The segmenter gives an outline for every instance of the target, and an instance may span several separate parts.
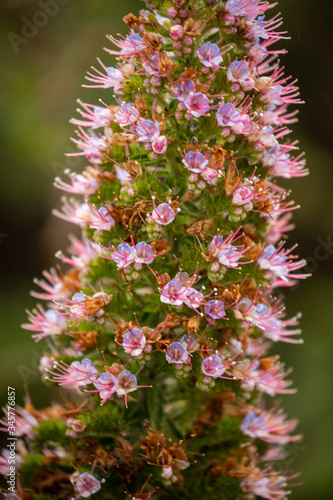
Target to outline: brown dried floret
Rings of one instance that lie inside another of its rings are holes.
[[[85,309],[86,313],[88,316],[94,314],[95,314],[109,304],[110,301],[112,297],[112,295],[107,295],[105,292],[95,293],[93,297],[85,297],[84,304]]]
[[[235,174],[237,170],[236,165],[234,158],[232,158],[229,163],[225,177],[225,191],[227,196],[231,195],[235,189],[239,181],[239,176]]]
[[[171,249],[171,247],[167,244],[167,240],[165,239],[161,239],[150,243],[150,245],[155,255],[158,254],[162,253],[166,253],[170,251]]]
[[[259,361],[259,365],[262,370],[268,370],[271,368],[272,368],[279,358],[278,356],[268,356],[270,357],[262,358]]]
[[[186,329],[189,334],[198,332],[201,320],[202,319],[200,315],[196,315],[190,318],[186,317],[183,317],[183,325],[184,329]]]
[[[145,32],[143,35],[142,40],[145,45],[151,50],[156,51],[158,52],[162,50],[163,46],[160,36],[158,34],[150,32]]]
[[[92,331],[79,331],[75,332],[75,336],[76,340],[80,347],[83,351],[89,351],[97,348],[98,346],[97,340],[98,334],[96,331],[90,330]]]
[[[213,150],[212,154],[213,160],[214,163],[217,164],[216,166],[221,169],[223,168],[227,152],[225,149],[223,149],[221,145],[217,144]]]
[[[131,178],[135,180],[141,177],[143,173],[141,165],[137,160],[133,161],[123,162],[123,167],[130,176]]]
[[[186,234],[191,235],[196,235],[203,239],[205,241],[207,240],[206,239],[205,235],[210,234],[211,231],[213,227],[213,219],[205,219],[207,220],[196,221],[189,225],[184,225],[185,230]]]
[[[189,36],[195,36],[199,33],[202,23],[198,20],[196,20],[190,17],[190,18],[187,19],[184,25],[184,33]]]
[[[157,282],[160,289],[164,288],[165,285],[169,282],[170,282],[170,275],[169,277],[168,273],[163,273],[163,275],[159,275],[157,278]]]
[[[115,340],[118,344],[122,344],[124,335],[131,330],[136,327],[135,323],[132,321],[126,323],[124,322],[120,319],[117,325],[115,333]]]
[[[164,75],[168,75],[175,67],[176,69],[176,65],[167,55],[164,51],[159,54],[158,61],[158,68],[161,74]]]
[[[255,298],[260,298],[261,296],[261,292],[257,287],[256,282],[254,278],[250,278],[245,280],[240,284],[240,293],[242,298],[245,297],[249,298],[252,302]]]

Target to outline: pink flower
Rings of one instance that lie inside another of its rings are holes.
[[[110,54],[123,56],[121,58],[131,58],[136,55],[139,55],[141,51],[145,49],[146,47],[141,38],[138,34],[132,34],[124,38],[123,36],[121,40],[115,40],[112,36],[108,36],[109,40],[122,50],[118,51],[114,51],[109,49],[106,49]]]
[[[228,0],[224,8],[232,15],[236,17],[245,17],[249,20],[251,20],[257,16],[261,14],[266,10],[271,7],[265,3],[258,0]]]
[[[73,235],[70,235],[69,238],[71,242],[71,246],[69,250],[71,257],[67,257],[60,251],[56,253],[56,257],[85,274],[88,272],[88,265],[98,254],[99,246],[95,242],[91,241],[87,238],[83,238],[82,241],[77,238]]]
[[[70,153],[66,156],[86,156],[89,161],[94,164],[97,165],[101,164],[105,156],[109,149],[109,145],[105,136],[98,136],[94,134],[89,135],[88,133],[81,128],[80,127],[77,133],[78,139],[71,139],[83,152]]]
[[[34,278],[34,283],[44,290],[44,292],[39,292],[31,291],[31,295],[36,298],[44,300],[61,300],[71,295],[72,291],[70,286],[66,286],[63,276],[59,275],[58,271],[54,268],[51,268],[50,271],[43,271],[43,275],[47,280]]]
[[[237,269],[240,264],[245,264],[249,262],[239,262],[239,259],[243,257],[248,250],[248,248],[244,248],[239,251],[240,246],[234,246],[233,243],[238,239],[242,237],[242,235],[237,235],[237,231],[236,233],[230,233],[227,237],[223,239],[223,237],[218,235],[214,237],[208,248],[208,258],[216,258],[221,265],[235,269]]]
[[[82,420],[73,418],[72,417],[67,419],[66,424],[69,429],[66,430],[66,435],[68,435],[72,437],[77,437],[77,434],[81,432],[86,428],[86,424],[83,423]]]
[[[71,119],[70,122],[76,125],[88,127],[92,129],[100,128],[101,127],[105,127],[109,125],[113,117],[111,110],[107,107],[94,106],[94,105],[81,102],[83,101],[78,100],[78,102],[84,110],[79,109],[77,110],[84,120],[76,119]]]
[[[202,173],[208,163],[208,161],[200,152],[190,151],[183,158],[182,162],[189,171],[196,173]]]
[[[41,305],[37,305],[37,309],[33,309],[32,312],[28,312],[28,318],[30,322],[22,325],[22,328],[32,331],[39,332],[31,336],[38,341],[45,337],[50,336],[59,335],[64,332],[67,328],[67,322],[66,318],[55,310],[49,309],[45,311]]]
[[[184,27],[183,29],[182,25],[176,24],[171,27],[169,32],[170,36],[173,40],[178,40],[184,37]]]
[[[175,96],[180,102],[184,102],[186,98],[191,94],[189,93],[193,93],[195,86],[194,82],[191,80],[187,80],[185,81],[181,81],[181,82],[177,84],[176,89],[173,91]]]
[[[198,92],[190,92],[188,96],[185,98],[184,102],[189,114],[197,118],[201,116],[205,116],[209,112],[210,108],[209,100],[205,94]]]
[[[79,494],[75,499],[76,500],[81,497],[87,498],[94,494],[100,490],[102,481],[97,480],[94,476],[87,472],[81,473],[77,472],[71,475],[71,481],[77,490]]]
[[[99,373],[89,358],[85,358],[81,361],[74,361],[69,365],[63,362],[54,361],[54,370],[57,370],[57,372],[53,371],[47,369],[46,371],[51,374],[54,378],[46,377],[49,381],[55,382],[61,385],[66,385],[73,389],[78,389],[79,387],[86,386],[94,382],[98,377]]]
[[[15,412],[16,410],[15,423],[15,435],[17,438],[25,436],[30,439],[32,439],[35,437],[36,433],[34,429],[38,426],[38,422],[36,418],[24,408],[17,406]],[[9,428],[12,424],[7,420],[8,415],[7,408],[3,408],[6,418],[6,420],[0,420],[0,422],[4,427],[0,428],[1,431],[5,432],[9,432]]]
[[[252,438],[258,438],[264,441],[272,443],[283,444],[301,439],[301,435],[290,436],[289,433],[293,432],[297,424],[297,420],[286,420],[286,416],[282,412],[273,408],[267,411],[262,411],[258,414],[251,410],[247,414],[240,427],[241,431]]]
[[[203,65],[208,68],[218,68],[220,63],[222,62],[222,58],[219,47],[215,44],[208,42],[201,47],[197,51],[198,57]]]
[[[114,375],[109,372],[104,373],[100,374],[99,378],[93,382],[94,386],[96,387],[97,391],[87,391],[90,392],[99,392],[99,395],[102,400],[100,405],[103,405],[107,400],[112,398],[115,393],[117,389],[118,384],[117,379]]]
[[[276,317],[280,314],[280,311],[274,312],[267,306],[261,303],[255,305],[249,298],[245,297],[239,301],[237,305],[234,309],[235,318],[243,320],[248,323],[258,327],[264,330],[267,329],[274,329],[274,321]]]
[[[126,353],[130,354],[133,356],[139,356],[142,352],[146,344],[146,338],[140,329],[134,328],[126,333],[123,338],[123,343],[121,344],[124,349]]]
[[[135,262],[138,264],[151,264],[157,255],[155,255],[150,245],[143,241],[142,241],[134,245]]]
[[[249,79],[250,73],[247,62],[244,60],[240,60],[242,61],[235,60],[230,64],[228,69],[227,72],[227,77],[229,81],[234,82],[244,83],[248,81]],[[252,84],[254,85],[253,82],[252,80]]]
[[[225,372],[225,368],[223,365],[219,356],[215,354],[203,359],[201,365],[201,369],[203,373],[207,376],[212,377],[219,377]]]
[[[116,224],[108,209],[103,206],[98,209],[96,206],[85,203],[79,204],[77,200],[69,200],[63,199],[63,211],[54,210],[53,214],[62,219],[67,221],[84,227],[86,225],[92,228],[96,228],[98,232],[109,231]]]
[[[265,247],[257,260],[260,269],[266,270],[268,271],[268,275],[273,277],[273,287],[282,286],[291,286],[295,283],[289,279],[293,278],[298,279],[306,278],[309,274],[296,274],[293,272],[307,265],[305,260],[297,261],[293,261],[294,257],[290,255],[295,246],[288,250],[284,250],[283,247],[284,243],[281,243],[277,249],[272,244]]]
[[[250,498],[254,498],[254,495],[270,500],[284,500],[288,494],[287,487],[288,489],[288,480],[296,476],[294,475],[289,478],[278,472],[261,471],[257,469],[255,477],[248,476],[243,479],[240,484],[242,489],[250,495]],[[262,477],[257,478],[261,472]]]
[[[182,285],[181,281],[177,279],[173,279],[165,285],[161,293],[161,299],[160,297],[161,302],[175,306],[180,306],[188,300],[187,295],[188,289]]]
[[[186,348],[182,343],[178,342],[173,342],[166,352],[166,358],[169,363],[181,364],[188,363],[189,358],[189,354]]]
[[[115,222],[108,209],[103,206],[98,209],[95,206],[91,205],[89,206],[90,212],[90,218],[86,220],[87,224],[92,228],[96,228],[98,233],[102,233],[104,231],[110,231],[111,227],[115,226]]]
[[[232,201],[233,205],[242,206],[247,211],[252,210],[253,206],[253,205],[252,201],[254,196],[253,190],[254,189],[250,186],[243,185],[235,190],[233,193],[232,197]]]
[[[234,370],[235,374],[242,378],[241,387],[246,391],[253,391],[255,387],[258,391],[267,393],[271,396],[275,396],[277,394],[290,394],[296,392],[295,389],[288,388],[292,382],[284,379],[289,375],[290,371],[283,372],[283,365],[277,361],[267,368],[268,369],[261,368],[258,359],[254,359],[253,361],[243,360]]]
[[[223,363],[219,354],[213,354],[203,359],[201,365],[201,370],[207,377],[231,379],[236,379],[236,377],[226,369],[229,367],[235,365],[235,361],[232,360],[235,356],[224,362]],[[229,377],[222,376],[225,372]]]
[[[176,213],[171,207],[168,203],[163,203],[156,206],[155,206],[153,211],[149,219],[160,225],[167,225],[171,223],[175,218],[176,217]]]
[[[18,453],[13,454],[9,449],[4,448],[1,452],[0,459],[0,474],[4,476],[7,480],[7,474],[8,476],[11,471],[11,464],[15,463],[15,469],[18,471],[22,464],[22,459]],[[5,499],[8,499],[8,495],[6,495]]]
[[[100,183],[89,171],[85,171],[82,176],[82,174],[76,174],[65,170],[65,174],[67,174],[70,180],[71,184],[67,184],[58,177],[55,178],[54,186],[64,191],[74,194],[79,194],[84,196],[89,197],[96,193],[100,187]]]
[[[167,140],[166,136],[158,136],[152,143],[152,148],[155,153],[159,154],[163,154],[166,152],[167,148]]]
[[[108,257],[103,255],[104,258],[113,260],[117,265],[117,269],[122,269],[130,266],[135,260],[135,253],[133,247],[125,243],[118,245],[118,249],[111,253],[111,257]]]
[[[118,245],[118,249],[114,251],[111,251],[103,247],[102,248],[106,251],[111,253],[111,257],[104,255],[100,255],[104,258],[112,260],[117,264],[118,269],[129,268],[134,262],[136,270],[142,268],[142,264],[151,264],[156,257],[150,245],[143,241],[131,246],[125,243]]]
[[[135,376],[131,372],[127,370],[123,370],[118,376],[117,374],[117,387],[116,392],[118,396],[124,396],[125,398],[125,405],[127,408],[127,394],[134,391],[139,387],[145,387],[143,386],[137,386],[137,380]]]
[[[104,309],[109,303],[113,295],[109,295],[103,292],[97,292],[92,296],[88,296],[81,291],[74,294],[71,300],[67,299],[61,306],[68,310],[62,314],[72,317],[70,318],[76,322],[74,323],[79,323],[85,319],[91,322],[97,317],[102,324],[103,320],[101,317],[104,313]]]
[[[141,119],[137,121],[134,127],[135,132],[138,136],[138,142],[153,142],[160,137],[160,128],[158,120],[153,121],[145,119]]]
[[[221,319],[225,317],[226,315],[224,301],[214,299],[207,302],[204,307],[204,312],[209,316],[214,319]]]
[[[124,88],[122,84],[126,79],[122,71],[117,68],[111,67],[106,67],[99,58],[98,61],[102,67],[104,71],[104,73],[94,68],[93,69],[96,74],[89,73],[86,77],[87,81],[93,82],[93,85],[85,85],[85,87],[92,88],[113,88],[116,95],[122,94]]]
[[[195,309],[199,307],[204,299],[204,295],[199,291],[193,288],[194,287],[189,287],[188,289],[187,287],[186,299],[185,304],[189,307]]]
[[[250,134],[252,130],[252,122],[249,116],[243,113],[240,113],[231,102],[222,103],[218,108],[216,115],[218,125],[222,127],[229,127],[234,133],[241,134]]]
[[[275,342],[280,341],[288,343],[303,343],[303,339],[298,339],[292,338],[296,335],[300,335],[301,331],[300,329],[288,329],[289,326],[294,326],[298,324],[298,320],[301,315],[296,315],[288,320],[284,320],[278,317],[272,318],[270,320],[271,327],[267,328],[263,332],[264,337]]]
[[[122,127],[127,127],[125,126],[133,125],[137,120],[140,115],[139,111],[133,106],[130,104],[126,103],[122,103],[120,107],[120,110],[115,113],[115,119],[118,124]]]

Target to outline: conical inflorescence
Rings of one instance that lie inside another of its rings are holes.
[[[87,165],[81,173],[66,172],[67,179],[56,178],[55,186],[68,193],[57,216],[82,228],[82,238],[72,236],[69,252],[56,254],[64,266],[44,273],[44,279],[36,280],[42,291],[33,294],[46,305],[37,304],[24,327],[32,331],[34,340],[47,342],[40,366],[46,383],[62,386],[62,403],[36,411],[30,402],[18,412],[18,436],[22,444],[16,498],[48,499],[83,498],[148,500],[181,499],[233,500],[261,498],[280,500],[287,498],[296,476],[286,469],[288,449],[302,437],[294,433],[297,422],[287,417],[275,401],[276,395],[294,393],[288,367],[269,350],[275,342],[300,343],[297,317],[286,315],[280,290],[307,276],[298,271],[305,265],[283,239],[292,228],[291,213],[296,207],[278,181],[308,174],[296,142],[289,139],[290,126],[295,120],[298,91],[293,80],[284,75],[275,43],[286,37],[280,15],[267,16],[275,5],[261,0],[151,0],[139,14],[124,17],[130,33],[117,39],[110,36],[107,52],[117,57],[112,67],[107,55],[87,76],[87,87],[96,87],[96,105],[80,102],[79,118],[75,118],[77,154],[86,157]]]

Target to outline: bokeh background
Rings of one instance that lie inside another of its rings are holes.
[[[1,346],[0,359],[0,396],[2,405],[6,400],[7,385],[17,388],[17,402],[21,404],[26,383],[37,407],[48,404],[55,394],[39,381],[38,358],[43,353],[43,346],[32,341],[28,332],[20,329],[20,324],[26,320],[25,309],[33,307],[35,300],[29,296],[33,278],[56,263],[54,252],[68,245],[67,235],[71,230],[70,225],[59,221],[50,214],[53,207],[59,207],[61,192],[53,188],[53,178],[67,168],[80,170],[85,164],[84,160],[65,157],[64,153],[74,151],[70,138],[74,131],[68,120],[75,115],[76,99],[96,103],[100,93],[81,88],[85,74],[98,56],[112,63],[110,58],[101,49],[106,43],[105,34],[126,33],[126,28],[120,21],[129,11],[136,13],[145,5],[139,0],[55,0],[59,8],[46,18],[40,15],[42,0],[0,0],[0,106],[1,110],[0,131],[1,150],[0,245],[1,280],[0,299]],[[308,259],[308,271],[314,275],[297,288],[286,292],[288,315],[303,311],[302,325],[305,344],[297,346],[278,345],[286,364],[294,367],[293,378],[299,393],[282,399],[289,414],[300,419],[299,429],[305,436],[303,443],[291,447],[291,468],[302,471],[303,485],[292,494],[294,500],[327,500],[332,498],[333,442],[332,362],[333,340],[332,331],[333,289],[332,280],[333,226],[332,109],[333,99],[332,70],[333,36],[332,27],[333,3],[326,0],[280,0],[279,7],[292,40],[283,41],[283,46],[290,52],[282,57],[286,72],[298,79],[302,97],[306,104],[301,107],[298,124],[294,126],[294,137],[300,140],[301,149],[305,150],[311,176],[284,183],[293,190],[294,200],[302,206],[294,215],[296,229],[290,237],[289,243],[299,242],[299,256]],[[29,30],[27,20],[39,25],[36,32]]]

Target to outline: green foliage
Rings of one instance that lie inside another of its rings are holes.
[[[37,454],[31,453],[25,457],[22,465],[20,468],[20,477],[23,487],[29,488],[33,488],[33,480],[34,474],[42,465],[45,459],[45,457],[41,454]]]
[[[41,421],[36,429],[36,435],[34,438],[34,447],[36,451],[40,451],[44,448],[50,447],[54,446],[58,444],[66,448],[69,446],[69,440],[65,433],[67,428],[64,422],[60,420],[44,420],[46,421]]]

